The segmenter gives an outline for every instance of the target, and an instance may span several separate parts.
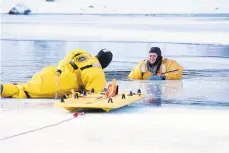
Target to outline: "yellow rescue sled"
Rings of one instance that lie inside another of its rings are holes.
[[[58,107],[59,107],[63,108],[69,111],[72,111],[78,109],[101,109],[107,112],[111,111],[109,110],[120,108],[133,103],[144,98],[145,96],[146,95],[142,94],[140,89],[135,93],[134,94],[131,90],[129,93],[119,93],[118,95],[118,85],[116,85],[116,81],[114,79],[111,84],[108,86],[107,91],[102,93],[96,94],[92,91],[86,95],[85,94],[80,94],[77,92],[73,92],[72,96],[73,97],[64,99],[65,98],[60,98],[62,99],[54,104]]]

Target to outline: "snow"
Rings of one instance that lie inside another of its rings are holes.
[[[185,20],[173,18],[169,19],[157,18],[128,18],[118,17],[107,18],[103,17],[91,18],[87,16],[74,20],[75,16],[69,17],[62,17],[57,20],[55,16],[44,17],[44,21],[40,21],[38,17],[34,16],[18,18],[19,17],[9,16],[6,21],[3,15],[1,39],[40,40],[55,40],[78,41],[122,41],[145,42],[195,43],[227,45],[229,41],[228,37],[229,33],[228,28],[229,22],[226,20],[215,20],[209,21],[186,19]],[[112,13],[116,14],[119,13],[138,13],[142,14],[149,13],[198,13],[226,13],[221,9],[225,8],[226,12],[229,13],[229,8],[226,8],[227,0],[214,0],[210,1],[204,0],[198,1],[194,0],[154,1],[148,0],[134,1],[135,5],[131,5],[133,1],[108,1],[100,0],[96,1],[88,0],[82,2],[69,0],[57,0],[54,2],[47,2],[44,0],[20,0],[22,1],[11,0],[11,1],[2,1],[2,11],[6,13],[12,5],[23,1],[28,7],[32,9],[32,13],[79,13],[81,9],[92,5],[96,7],[92,8],[88,8],[82,11],[84,13],[103,13],[107,14]],[[176,31],[178,28],[187,30]],[[26,29],[22,34],[21,29]],[[213,9],[217,7],[220,9],[215,10]],[[155,29],[149,29],[149,27],[153,27]],[[113,8],[118,10],[112,10]],[[166,27],[172,27],[169,29]]]
[[[175,108],[144,108],[136,110],[126,108],[126,112],[120,113],[116,112],[107,114],[102,113],[91,113],[74,119],[70,114],[55,110],[50,109],[29,109],[25,111],[15,110],[14,111],[1,113],[0,119],[1,121],[1,132],[0,134],[2,138],[50,125],[62,121],[69,120],[58,125],[4,140],[0,141],[0,148],[6,153],[18,151],[18,153],[59,152],[106,152],[134,152],[174,152],[178,153],[185,152],[196,153],[207,152],[211,153],[218,152],[225,153],[229,151],[228,143],[229,139],[228,134],[229,123],[225,122],[229,116],[228,110],[223,110]]]
[[[212,103],[223,102],[228,103],[229,95],[225,93],[229,90],[228,77],[217,81],[215,78],[202,80],[183,80],[183,84],[179,81],[167,81],[165,87],[170,87],[174,89],[172,93],[166,95],[167,99],[173,100],[190,100],[191,104],[185,103],[175,104],[164,104],[160,107],[147,103],[147,97],[145,100],[121,109],[115,110],[108,113],[101,113],[89,112],[82,116],[73,119],[73,114],[52,105],[57,100],[39,99],[2,99],[0,102],[2,108],[0,111],[0,120],[1,124],[0,131],[0,149],[7,153],[11,153],[17,151],[18,153],[43,152],[87,152],[85,153],[94,152],[127,152],[169,152],[184,153],[182,152],[198,153],[207,152],[212,153],[216,152],[227,153],[229,150],[228,144],[229,140],[229,123],[226,122],[229,116],[229,111],[227,107],[211,107]],[[140,87],[145,94],[148,87],[161,83],[138,81],[131,83],[124,81],[117,81],[123,92],[131,89],[134,91]],[[196,100],[210,101],[209,106],[191,105]],[[210,88],[214,88],[214,90],[206,90]]]
[[[159,0],[161,1],[155,0],[135,0],[133,3],[133,0],[124,0],[126,1],[120,0],[111,1],[103,0],[83,0],[85,1],[77,0],[55,0],[55,2],[46,2],[46,0],[3,0],[1,9],[3,13],[6,13],[13,7],[18,3],[25,3],[32,11],[32,13],[103,13],[110,14],[108,13],[114,14],[112,13],[119,14],[149,14],[162,13],[160,14],[167,13],[182,13],[182,14],[186,13],[190,14],[191,13],[229,13],[228,0]]]

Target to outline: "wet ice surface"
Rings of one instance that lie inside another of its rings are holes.
[[[229,85],[227,82],[229,81],[229,77],[225,77],[220,79],[218,78],[208,78],[180,80],[153,81],[124,81],[118,80],[117,83],[119,86],[120,92],[128,92],[132,91],[132,92],[136,93],[139,88],[143,94],[147,94],[145,99],[134,104],[129,107],[134,107],[133,111],[138,108],[161,106],[164,107],[174,106],[181,107],[191,106],[197,107],[199,106],[204,108],[213,107],[223,107],[227,108],[229,105],[229,95],[227,94],[229,89]],[[32,107],[40,107],[38,108],[46,107],[50,107],[57,100],[51,99],[16,99],[18,100],[10,99],[1,99],[1,111],[9,111],[15,109],[23,109]],[[107,84],[111,83],[109,80]]]
[[[127,80],[127,77],[132,68],[140,61],[147,58],[147,53],[150,46],[159,46],[163,51],[163,55],[164,57],[177,60],[180,64],[184,66],[184,79],[210,77],[225,77],[229,76],[229,45],[190,44],[157,43],[150,42],[146,43],[138,42],[140,43],[124,42],[91,42],[89,41],[83,42],[53,41],[42,41],[44,40],[36,41],[34,40],[30,41],[26,41],[6,40],[1,42],[2,48],[1,57],[1,82],[27,82],[32,76],[32,75],[39,71],[44,67],[48,65],[55,65],[70,51],[76,48],[82,48],[95,55],[101,49],[106,48],[112,51],[114,56],[112,63],[105,70],[108,80],[112,79],[114,77],[120,80]],[[11,69],[11,71],[7,70]]]
[[[21,153],[32,152],[108,152],[154,152],[217,152],[228,152],[229,135],[228,131],[229,103],[229,45],[203,44],[152,42],[110,41],[93,41],[91,36],[89,41],[66,41],[36,40],[28,40],[26,33],[19,32],[20,36],[16,37],[15,33],[26,21],[30,23],[26,27],[44,25],[53,23],[62,25],[85,26],[90,23],[95,23],[89,25],[95,28],[106,27],[125,29],[129,28],[142,30],[146,29],[151,30],[180,31],[197,32],[201,38],[203,32],[215,31],[217,33],[228,31],[228,18],[176,18],[176,22],[171,22],[164,18],[151,19],[147,18],[129,18],[129,25],[125,24],[126,18],[113,18],[93,17],[88,19],[80,18],[63,17],[62,20],[39,16],[31,20],[31,16],[21,18],[3,16],[3,34],[10,34],[12,39],[6,40],[1,40],[1,82],[27,82],[35,72],[40,71],[45,65],[56,65],[71,49],[82,48],[95,54],[102,48],[110,49],[114,55],[114,60],[105,71],[109,84],[112,78],[116,78],[120,91],[135,92],[139,89],[147,95],[145,99],[123,108],[106,113],[96,112],[89,112],[84,116],[73,119],[72,115],[64,110],[53,107],[54,99],[0,99],[0,149],[7,153],[16,151]],[[147,51],[152,46],[158,46],[162,48],[164,57],[174,59],[184,66],[184,79],[180,81],[130,81],[126,78],[131,69],[139,61],[147,57]],[[53,35],[43,35],[39,38],[53,37]],[[62,37],[68,38],[70,32]],[[139,25],[138,20],[145,24]]]

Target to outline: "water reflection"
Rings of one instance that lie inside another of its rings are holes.
[[[163,56],[172,59],[176,58],[178,62],[183,62],[185,67],[184,74],[184,78],[191,78],[203,75],[204,76],[212,76],[209,71],[214,70],[214,66],[218,71],[211,74],[217,74],[220,76],[228,76],[229,72],[228,69],[229,61],[223,62],[222,59],[228,57],[229,57],[229,46],[215,45],[176,44],[166,43],[154,43],[150,42],[148,43],[116,42],[81,42],[49,41],[3,41],[2,39],[1,44],[2,49],[1,54],[1,81],[4,82],[24,82],[29,80],[33,74],[39,71],[44,67],[48,65],[57,65],[58,61],[63,58],[66,54],[72,50],[77,48],[81,48],[86,50],[95,55],[96,55],[99,50],[103,48],[106,48],[112,51],[114,56],[113,60],[110,66],[105,69],[108,79],[112,78],[114,76],[121,80],[126,79],[128,74],[132,67],[136,65],[136,63],[142,60],[147,57],[149,48],[152,46],[157,46],[161,48],[163,53]],[[204,61],[205,66],[207,65],[209,69],[205,70],[204,67],[201,71],[189,68],[190,65],[198,65],[195,67],[203,67],[203,64],[197,62],[203,62],[206,56],[220,57],[220,61],[219,65],[210,63]],[[193,57],[191,56],[202,57],[201,60],[198,60],[191,63],[187,62],[186,58]]]
[[[173,99],[177,97],[177,95],[181,95],[180,94],[183,90],[183,81],[181,80],[166,80],[164,81],[150,81],[145,84],[146,92],[148,96],[148,103],[153,104],[155,104],[157,106],[161,106],[161,103],[162,105],[164,99]]]
[[[65,49],[66,42],[58,41],[60,42],[52,42],[52,41],[48,43],[45,41],[32,41],[33,50],[31,51],[32,55],[31,59],[37,59],[33,61],[42,61],[46,64],[45,67],[48,64],[52,64],[56,65],[57,64],[56,61],[58,61],[63,58],[66,54]]]

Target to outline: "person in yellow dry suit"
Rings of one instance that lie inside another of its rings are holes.
[[[128,76],[130,80],[178,80],[182,79],[183,71],[183,67],[174,60],[166,59],[168,58],[163,58],[162,55],[161,51],[159,47],[152,47],[149,52],[149,58],[148,60],[144,60],[138,63],[136,67],[132,69],[132,70]]]
[[[72,89],[75,91],[79,91],[82,86],[87,92],[94,88],[94,92],[99,92],[103,91],[106,84],[105,74],[103,70],[105,68],[109,65],[112,60],[113,56],[111,52],[104,49],[102,50],[95,56],[81,49],[77,49],[70,52],[63,60],[59,61],[58,66],[49,66],[45,67],[39,72],[33,75],[31,80],[24,84],[20,83],[14,84],[1,84],[1,97],[18,98],[54,98],[57,92],[59,97],[61,96],[70,94]]]

